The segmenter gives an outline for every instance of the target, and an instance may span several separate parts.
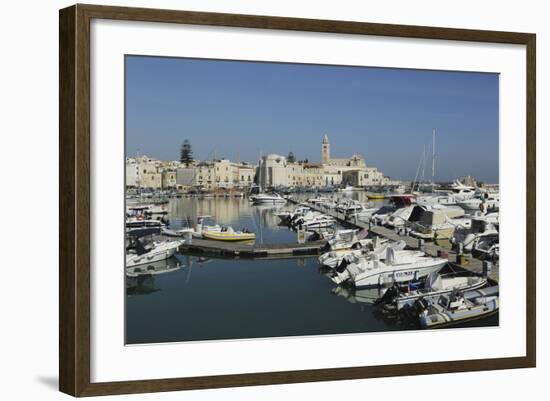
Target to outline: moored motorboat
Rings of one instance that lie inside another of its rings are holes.
[[[126,267],[128,268],[136,266],[160,261],[172,257],[175,253],[178,247],[184,243],[184,240],[178,240],[158,242],[153,242],[147,245],[143,245],[140,240],[136,238],[133,242],[132,246],[127,250],[126,259]]]
[[[421,251],[396,250],[391,247],[386,247],[386,258],[382,260],[374,255],[369,255],[372,257],[359,257],[350,259],[344,259],[341,264],[335,269],[331,278],[337,284],[348,282],[357,287],[381,286],[395,283],[419,280],[433,272],[438,271],[447,263],[446,259],[427,256]]]
[[[463,251],[470,252],[476,245],[486,237],[498,237],[499,231],[498,232],[499,222],[499,214],[495,212],[484,215],[475,216],[471,218],[471,222],[470,227],[464,228],[459,228],[455,229],[451,242],[456,246],[462,248]]]
[[[382,200],[385,198],[385,194],[379,193],[370,193],[366,195],[369,200]]]
[[[334,269],[341,265],[342,261],[345,259],[353,261],[361,257],[368,257],[370,253],[374,257],[380,258],[383,257],[386,247],[390,246],[397,250],[403,250],[407,244],[403,241],[400,241],[391,243],[386,239],[381,240],[378,236],[373,239],[365,239],[358,242],[359,246],[346,248],[342,247],[337,248],[324,253],[320,256],[318,260],[321,266],[322,266]]]
[[[480,210],[486,212],[489,210],[498,210],[500,205],[500,197],[498,193],[484,193],[479,197],[466,199],[461,201],[457,202],[457,205],[467,211],[475,211]]]
[[[454,292],[450,294],[439,296],[434,302],[424,301],[420,303],[419,323],[421,328],[433,328],[488,316],[498,311],[499,307],[499,302],[498,285],[481,290],[477,290],[465,292]]]
[[[499,234],[493,234],[491,235],[486,235],[479,238],[474,244],[472,251],[472,256],[480,260],[497,261],[499,260],[500,247],[499,244]]]
[[[281,221],[283,223],[289,223],[293,221],[295,219],[301,216],[302,216],[308,212],[311,211],[311,208],[307,206],[298,206],[292,211],[286,211],[278,213],[277,212],[277,216]]]
[[[408,220],[412,223],[411,230],[411,235],[418,238],[425,239],[447,239],[452,238],[454,232],[457,227],[468,228],[471,224],[471,219],[464,216],[464,210],[455,206],[447,206],[436,204],[438,205],[419,205],[415,206]]]
[[[212,240],[223,241],[235,242],[240,241],[251,241],[255,240],[255,233],[251,232],[243,231],[235,231],[230,227],[224,228],[220,231],[203,231],[203,238]]]
[[[286,199],[277,193],[271,193],[269,194],[265,193],[261,193],[259,194],[250,196],[250,201],[251,199],[254,204],[281,204],[286,203]]]
[[[292,223],[294,227],[306,229],[331,227],[337,222],[333,217],[317,212],[311,212],[302,216],[297,219]]]
[[[454,273],[442,274],[438,272],[434,272],[427,276],[423,287],[419,288],[409,288],[402,293],[398,286],[394,286],[392,290],[388,290],[384,296],[390,299],[390,295],[394,295],[391,299],[386,301],[386,309],[394,309],[399,311],[405,308],[410,308],[417,300],[422,298],[431,302],[436,300],[439,296],[451,293],[455,291],[470,291],[480,289],[487,285],[487,278],[475,275],[461,275]]]

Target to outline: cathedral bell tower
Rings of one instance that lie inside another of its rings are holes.
[[[328,164],[330,160],[330,146],[328,138],[329,137],[325,134],[323,138],[322,145],[322,149],[321,162],[324,164]]]

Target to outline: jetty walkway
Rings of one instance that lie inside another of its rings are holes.
[[[193,239],[181,245],[178,249],[179,253],[200,254],[227,257],[279,259],[284,258],[298,257],[319,255],[326,244],[325,240],[302,243],[282,244],[251,244],[235,242],[228,242],[200,239]]]

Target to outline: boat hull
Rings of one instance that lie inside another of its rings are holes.
[[[429,328],[445,326],[460,322],[482,318],[497,312],[499,308],[499,300],[498,296],[492,297],[486,302],[467,308],[453,311],[451,310],[442,310],[438,312],[421,316],[419,320],[421,328]]]
[[[397,310],[401,310],[408,307],[412,306],[416,300],[420,298],[424,298],[425,300],[432,301],[436,300],[439,296],[443,295],[447,295],[451,293],[457,289],[453,288],[451,289],[446,289],[438,291],[434,291],[426,293],[421,293],[413,295],[400,297],[396,300],[396,304]],[[480,280],[472,285],[460,288],[461,291],[471,291],[480,289],[486,285],[487,285],[487,280]]]
[[[203,238],[213,240],[230,242],[249,241],[255,240],[255,233],[238,233],[216,232],[207,232],[209,231],[203,233]]]
[[[177,248],[176,247],[169,249],[158,252],[155,252],[151,254],[146,254],[138,256],[137,255],[133,255],[127,258],[126,263],[126,267],[129,268],[161,261],[167,259],[171,257],[175,254]]]
[[[386,284],[406,282],[420,279],[425,277],[432,273],[440,270],[448,261],[443,260],[437,263],[421,266],[412,267],[402,266],[388,266],[381,271],[376,272],[375,269],[361,273],[352,278],[354,286],[358,288],[374,287]]]

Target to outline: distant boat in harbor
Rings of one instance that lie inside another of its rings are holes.
[[[385,198],[385,194],[381,193],[371,193],[366,195],[369,200],[382,200]]]
[[[251,195],[250,198],[254,204],[282,204],[287,202],[286,199],[277,193],[273,193],[269,194],[265,193],[261,193],[256,195]]]

